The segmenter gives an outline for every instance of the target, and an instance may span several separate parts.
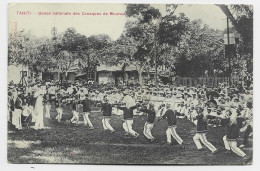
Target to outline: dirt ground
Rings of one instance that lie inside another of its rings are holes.
[[[16,131],[9,124],[8,131],[8,161],[11,163],[56,163],[91,164],[150,164],[199,165],[240,165],[252,163],[252,141],[250,138],[250,146],[242,150],[249,156],[245,159],[233,154],[226,154],[222,138],[225,134],[225,128],[221,127],[215,128],[209,127],[207,138],[220,152],[213,154],[205,147],[202,151],[197,151],[196,147],[192,139],[195,134],[196,126],[185,119],[178,119],[177,132],[186,144],[186,150],[182,149],[178,144],[171,146],[166,146],[166,136],[165,132],[167,128],[167,124],[166,120],[156,122],[152,131],[156,141],[151,143],[147,141],[142,133],[144,124],[147,116],[136,116],[134,119],[133,129],[141,135],[135,139],[133,138],[124,138],[124,131],[122,127],[122,117],[113,115],[111,120],[111,124],[117,132],[113,134],[103,131],[101,120],[103,115],[98,111],[94,112],[90,115],[90,119],[96,129],[90,130],[82,125],[83,123],[76,125],[65,122],[72,117],[71,110],[67,107],[65,108],[62,122],[60,124],[55,120],[56,112],[53,106],[51,112],[52,119],[44,119],[46,129],[36,131],[32,129],[28,130],[22,130]],[[238,145],[240,144],[242,139],[240,139]]]

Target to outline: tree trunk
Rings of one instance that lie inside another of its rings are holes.
[[[57,80],[60,81],[60,72],[58,70],[57,75]]]
[[[217,5],[230,20],[232,23],[232,24],[235,28],[237,31],[238,25],[237,27],[237,22],[233,15],[232,14],[229,9],[226,5],[216,4],[216,7]]]
[[[128,78],[129,78],[127,73],[125,71],[124,73],[124,84],[127,85],[128,83]]]
[[[141,65],[139,69],[138,69],[139,83],[142,87],[143,84],[143,80],[142,75],[144,67],[142,66]]]
[[[97,77],[97,66],[95,66],[94,77],[94,81],[97,82],[98,82]]]
[[[35,80],[34,71],[31,71],[31,83],[35,83]]]
[[[65,81],[68,81],[68,72],[66,70],[65,75]]]

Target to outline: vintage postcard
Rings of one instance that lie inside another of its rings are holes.
[[[8,141],[7,161],[11,164],[109,164],[180,165],[252,165],[253,146],[253,6],[246,4],[127,4],[57,3],[8,3]]]

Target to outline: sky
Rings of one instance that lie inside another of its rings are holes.
[[[206,24],[210,26],[211,28],[223,30],[226,26],[226,16],[222,11],[220,8],[215,5],[182,5],[178,7],[175,12],[178,13],[182,12],[188,17],[192,20],[196,19],[200,19]]]
[[[111,12],[118,13],[124,13],[127,7],[123,4],[9,4],[8,18],[9,24],[9,32],[12,32],[16,30],[30,30],[31,34],[32,34],[38,37],[46,36],[49,37],[51,36],[51,28],[56,27],[58,33],[63,32],[69,27],[74,27],[78,32],[87,36],[99,34],[108,34],[115,41],[121,34],[126,21],[126,17],[122,15],[109,15],[110,11]],[[197,19],[201,19],[204,23],[209,25],[211,28],[224,30],[225,26],[226,17],[219,7],[212,5],[181,5],[176,9],[175,13],[177,14],[182,12],[188,17],[192,20]],[[39,15],[39,12],[71,12],[71,14],[75,12],[80,13],[81,15]],[[165,15],[165,5],[159,5],[157,4],[152,6],[159,8],[162,14]],[[108,15],[93,15],[83,15],[81,14],[87,12],[99,13],[103,14],[105,11]],[[23,11],[27,14],[31,13],[29,15],[21,15]]]

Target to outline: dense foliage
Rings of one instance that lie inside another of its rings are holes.
[[[94,35],[87,37],[79,33],[73,28],[68,28],[64,33],[58,33],[56,27],[51,30],[52,38],[38,38],[25,31],[21,31],[15,34],[9,33],[8,58],[8,64],[21,64],[28,65],[33,72],[47,71],[51,69],[59,69],[63,72],[68,72],[72,64],[76,59],[80,59],[87,65],[81,66],[87,68],[102,64],[111,65],[123,64],[122,71],[126,65],[135,64],[141,80],[141,73],[145,70],[150,70],[157,63],[159,67],[164,66],[172,75],[196,77],[201,76],[205,76],[205,71],[208,75],[221,76],[225,76],[229,75],[228,62],[225,56],[224,36],[225,30],[217,30],[210,28],[200,20],[191,20],[182,13],[175,15],[175,10],[179,5],[165,5],[167,14],[163,16],[159,10],[152,6],[147,4],[127,4],[126,13],[127,20],[122,34],[118,39],[114,41],[107,35]],[[252,73],[253,65],[253,10],[251,6],[243,5],[232,5],[234,6],[217,5],[222,9],[224,13],[232,18],[232,22],[235,27],[230,29],[240,33],[241,36],[239,45],[236,46],[237,50],[236,57],[231,60],[232,64],[232,72],[240,70],[245,70]]]

